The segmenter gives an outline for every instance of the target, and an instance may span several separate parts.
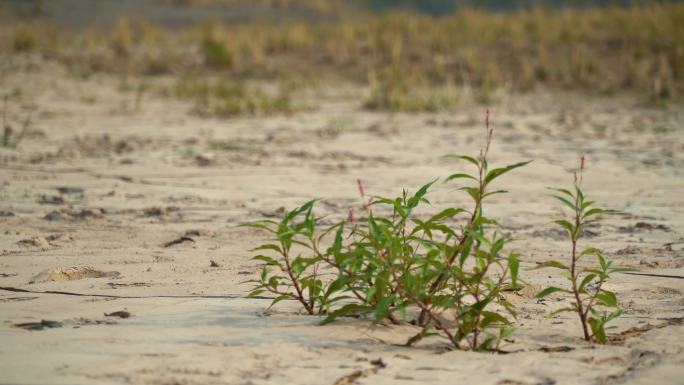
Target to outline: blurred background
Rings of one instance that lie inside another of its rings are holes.
[[[542,89],[577,90],[610,95],[620,91],[637,94],[649,103],[679,103],[684,87],[684,4],[674,1],[486,0],[249,0],[1,0],[0,50],[6,55],[27,54],[65,64],[72,75],[87,77],[95,73],[112,73],[126,81],[143,78],[171,78],[175,80],[160,92],[194,102],[196,113],[221,116],[287,112],[311,106],[297,106],[297,92],[325,84],[353,84],[367,88],[362,104],[365,109],[395,111],[450,111],[465,99],[484,104],[495,103],[500,92],[509,94]]]

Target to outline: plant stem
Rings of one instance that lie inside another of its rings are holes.
[[[587,316],[584,310],[577,285],[578,274],[577,273],[577,242],[580,235],[581,237],[581,208],[579,199],[579,195],[576,191],[575,196],[575,226],[574,231],[571,236],[572,246],[571,275],[572,289],[575,298],[578,315],[582,325],[584,337],[586,341],[591,342],[591,336],[588,331]]]
[[[283,258],[286,264],[286,272],[290,278],[297,293],[297,298],[302,304],[310,315],[314,314],[313,306],[306,300],[301,289],[298,281],[294,275],[292,271],[291,265],[289,259],[288,253],[284,243],[281,241],[281,247],[283,251]]]
[[[397,276],[395,271],[390,264],[389,268],[390,272],[397,283],[398,287],[405,292],[418,307],[421,308],[422,313],[424,312],[434,323],[436,328],[444,333],[456,349],[460,350],[460,347],[455,337],[436,315],[434,315],[427,305],[420,301],[418,297],[403,286],[400,280]],[[425,330],[427,327],[427,322],[423,325],[419,325]]]

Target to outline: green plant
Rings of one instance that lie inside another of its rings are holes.
[[[355,210],[350,210],[348,219],[316,232],[317,218],[312,214],[314,200],[286,214],[281,221],[259,221],[243,225],[265,230],[272,234],[274,242],[259,246],[256,250],[266,250],[277,255],[258,255],[253,258],[267,263],[250,295],[254,296],[267,291],[277,295],[273,304],[285,299],[297,299],[309,314],[326,314],[323,323],[333,322],[337,317],[371,315],[377,323],[386,320],[397,324],[415,310],[419,332],[406,343],[410,345],[429,335],[441,332],[455,349],[489,350],[498,348],[500,340],[512,332],[507,315],[515,316],[514,307],[501,295],[502,291],[518,287],[519,254],[503,251],[510,239],[496,232],[497,223],[483,215],[483,202],[488,196],[505,192],[501,190],[489,190],[490,184],[497,178],[529,162],[523,162],[492,169],[488,168],[487,155],[494,131],[490,126],[487,113],[486,142],[478,158],[460,155],[452,157],[472,163],[477,169],[475,176],[464,173],[451,174],[445,181],[472,180],[475,185],[461,187],[475,201],[472,211],[452,206],[426,218],[418,212],[429,203],[428,192],[436,181],[426,184],[412,194],[405,189],[401,196],[394,198],[374,197],[367,200],[363,183],[359,179],[359,190],[367,218],[357,220]],[[326,237],[335,234],[327,249],[323,247]],[[462,225],[454,225],[453,221],[462,221]]]
[[[248,296],[255,296],[267,291],[277,296],[270,306],[287,299],[293,299],[300,302],[308,314],[321,314],[328,310],[331,303],[328,299],[332,292],[331,288],[324,293],[325,287],[319,272],[323,260],[320,255],[319,247],[321,240],[327,233],[317,234],[316,227],[318,220],[313,214],[313,208],[315,201],[312,200],[300,207],[286,213],[280,222],[265,220],[243,224],[242,226],[265,230],[273,236],[270,243],[260,245],[251,251],[268,251],[277,253],[278,259],[261,254],[253,258],[265,263],[259,280],[251,280],[257,284]],[[276,274],[270,274],[266,266],[271,266],[277,269]],[[308,252],[310,256],[303,256],[302,251]]]
[[[579,168],[574,172],[573,190],[558,188],[551,189],[556,193],[552,196],[571,212],[570,218],[553,221],[565,230],[571,244],[570,265],[555,261],[549,261],[539,264],[536,268],[556,268],[561,270],[563,275],[570,282],[570,288],[549,287],[537,294],[537,298],[543,298],[553,293],[559,292],[568,294],[572,296],[573,305],[553,311],[552,315],[564,312],[576,312],[579,318],[585,340],[591,342],[605,343],[607,339],[605,331],[605,325],[622,314],[618,303],[618,299],[615,293],[605,289],[604,285],[611,273],[634,270],[630,268],[621,268],[613,267],[613,262],[606,259],[598,248],[590,247],[580,250],[579,241],[583,236],[587,226],[600,220],[600,215],[613,213],[614,211],[595,207],[595,202],[587,199],[581,188],[583,174],[585,163],[585,158],[581,156]],[[596,256],[598,266],[581,268],[579,264],[584,256]]]

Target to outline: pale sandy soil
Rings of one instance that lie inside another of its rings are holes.
[[[316,109],[285,116],[220,120],[189,115],[190,105],[160,96],[146,95],[136,111],[134,93],[121,91],[118,79],[99,75],[83,81],[70,76],[64,68],[44,62],[33,66],[4,57],[0,90],[22,94],[8,101],[8,121],[17,131],[29,110],[33,121],[17,149],[0,148],[0,286],[31,291],[0,291],[0,384],[344,384],[466,383],[471,384],[681,384],[684,380],[684,279],[618,274],[608,284],[621,297],[626,315],[612,326],[611,334],[642,328],[626,334],[623,343],[594,347],[581,341],[579,325],[571,315],[549,318],[545,315],[563,304],[558,299],[534,300],[534,288],[510,296],[520,310],[516,332],[502,348],[511,354],[447,352],[442,338],[429,339],[410,349],[399,345],[415,332],[414,326],[374,326],[367,320],[350,319],[318,327],[319,318],[299,315],[296,303],[282,303],[266,314],[267,300],[243,298],[251,286],[243,284],[260,270],[247,250],[264,239],[264,235],[235,225],[271,215],[315,197],[323,199],[316,212],[338,220],[358,201],[354,180],[363,178],[371,194],[394,195],[459,170],[462,165],[439,160],[444,153],[476,153],[481,138],[484,107],[465,103],[455,114],[375,114],[360,109],[362,93],[353,89],[320,91]],[[538,93],[504,98],[492,107],[496,136],[491,159],[495,164],[534,159],[531,165],[501,180],[499,185],[512,193],[493,199],[487,211],[518,239],[512,246],[524,255],[525,267],[548,258],[565,258],[567,247],[551,222],[560,212],[543,187],[568,185],[569,171],[579,154],[587,154],[589,165],[585,188],[596,201],[626,213],[608,218],[587,241],[605,250],[618,264],[637,267],[645,274],[684,276],[684,112],[681,107],[653,108],[629,97]],[[436,209],[467,202],[453,185],[438,185],[431,198]],[[60,267],[92,267],[82,279],[41,281],[59,276],[38,273]],[[525,278],[537,288],[561,281],[552,271],[525,271]],[[62,327],[29,332],[14,325],[45,320],[61,322]],[[190,229],[192,242],[163,247]],[[231,150],[210,150],[209,141],[230,142]],[[123,310],[133,313],[129,319],[105,317],[104,313]],[[58,192],[59,187],[81,188],[83,193]],[[38,293],[47,291],[80,293],[86,296]]]

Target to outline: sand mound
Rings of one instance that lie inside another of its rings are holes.
[[[107,272],[100,271],[88,266],[74,266],[72,267],[60,267],[50,270],[46,270],[34,276],[29,283],[53,281],[68,281],[77,280],[85,278],[117,277],[121,274],[115,271]]]

